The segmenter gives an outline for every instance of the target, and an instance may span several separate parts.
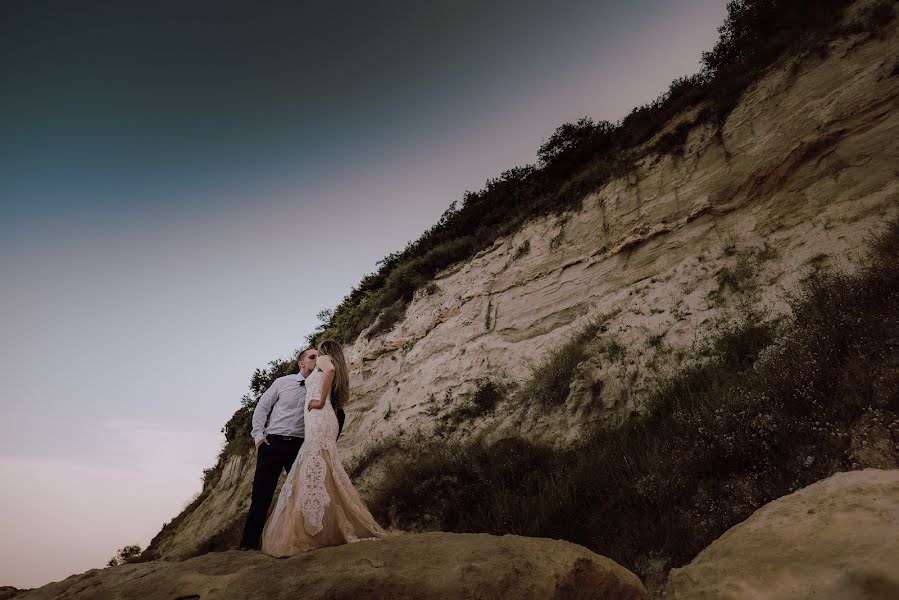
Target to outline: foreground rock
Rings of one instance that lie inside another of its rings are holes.
[[[86,572],[17,596],[15,600],[32,600],[64,597],[68,599],[93,599],[190,600],[265,598],[269,600],[326,598],[333,600],[461,598],[570,599],[606,598],[623,600],[646,598],[646,591],[636,576],[614,562],[568,542],[534,538],[480,534],[435,533],[401,535],[382,541],[364,542],[320,550],[288,559],[274,559],[257,552],[233,551],[207,554],[184,562],[148,562]]]
[[[828,598],[877,600],[899,598],[899,470],[867,470],[839,474],[772,502],[758,510],[746,521],[730,529],[701,553],[687,567],[671,571],[667,591],[668,599],[777,599]]]

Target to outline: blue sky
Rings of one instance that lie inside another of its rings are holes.
[[[119,546],[144,544],[199,491],[202,469],[211,465],[221,446],[220,428],[237,407],[254,368],[290,353],[316,325],[315,313],[335,306],[379,259],[421,235],[453,201],[506,169],[534,161],[537,147],[561,124],[585,116],[615,120],[664,91],[673,78],[697,71],[701,51],[711,49],[724,16],[724,0],[530,3],[526,2],[258,3],[206,0],[190,2],[48,2],[10,1],[0,6],[0,321],[0,476],[8,483],[0,525],[0,585],[36,586],[104,563]]]

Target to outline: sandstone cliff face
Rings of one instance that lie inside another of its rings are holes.
[[[649,156],[633,172],[588,195],[579,211],[536,220],[470,260],[440,274],[429,288],[418,293],[400,323],[386,334],[358,341],[346,351],[351,364],[353,396],[340,446],[345,462],[381,436],[432,426],[476,388],[481,377],[520,387],[549,353],[595,321],[603,323],[588,359],[579,365],[565,405],[551,410],[527,402],[527,390],[521,389],[490,416],[449,426],[446,435],[518,435],[552,444],[567,444],[586,426],[615,421],[641,409],[641,394],[656,376],[681,365],[683,350],[712,333],[721,319],[737,319],[751,308],[775,315],[788,310],[785,298],[804,276],[821,267],[848,267],[871,233],[899,211],[899,76],[891,75],[899,58],[899,34],[894,20],[882,37],[855,36],[832,42],[826,59],[813,54],[786,58],[747,91],[718,136],[712,128],[700,126],[691,130],[682,156]],[[176,559],[194,555],[198,546],[217,535],[233,535],[249,503],[253,456],[232,456],[214,491],[156,543],[160,557]],[[692,112],[669,124],[667,130],[692,117]]]

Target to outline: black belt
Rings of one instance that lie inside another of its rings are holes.
[[[298,442],[302,443],[305,439],[303,437],[283,435],[279,434],[266,434],[266,438],[271,438],[283,441]]]

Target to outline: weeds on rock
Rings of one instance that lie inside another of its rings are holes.
[[[598,333],[604,330],[605,323],[612,318],[614,314],[602,316],[585,326],[581,331],[565,344],[549,354],[546,360],[534,370],[532,378],[523,386],[531,400],[546,406],[556,406],[564,404],[569,394],[576,367],[590,356],[588,345],[595,340]]]
[[[736,256],[732,264],[722,267],[715,275],[715,280],[718,286],[716,290],[711,291],[705,298],[710,305],[720,305],[724,302],[725,292],[738,293],[753,292],[757,286],[757,276],[763,262],[776,257],[776,250],[766,242],[761,247],[738,250],[736,241],[731,239],[725,245],[723,252],[725,256]]]
[[[505,399],[507,391],[506,387],[489,379],[483,378],[477,381],[475,390],[468,399],[454,407],[437,419],[437,433],[445,433],[457,427],[462,423],[492,414],[498,403]]]

